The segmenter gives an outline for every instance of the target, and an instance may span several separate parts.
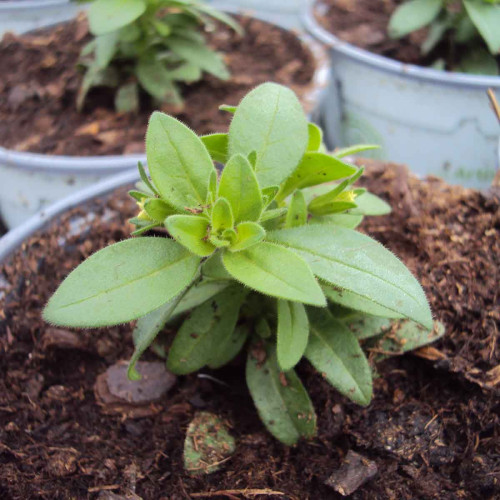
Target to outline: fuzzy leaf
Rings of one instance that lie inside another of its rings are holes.
[[[233,333],[225,338],[219,345],[217,350],[212,356],[208,365],[210,368],[215,369],[219,368],[227,364],[237,356],[243,347],[249,334],[249,328],[245,325],[240,325],[235,327]]]
[[[190,251],[199,256],[204,257],[209,255],[216,249],[210,242],[206,240],[209,228],[209,221],[204,217],[192,215],[172,215],[166,219],[165,224],[168,231],[173,238]]]
[[[291,199],[286,218],[285,227],[289,228],[303,225],[307,223],[307,207],[304,196],[301,190],[297,190],[293,195]]]
[[[171,80],[187,82],[189,83],[194,82],[200,80],[202,76],[202,72],[200,68],[191,64],[186,63],[172,70],[171,68],[169,71],[169,77]]]
[[[352,166],[333,156],[327,154],[316,152],[308,152],[303,157],[300,163],[292,174],[287,180],[280,190],[277,196],[277,200],[283,200],[296,189],[300,189],[328,182],[350,176],[357,171],[356,167]]]
[[[304,307],[302,303],[279,300],[278,305],[277,349],[277,355],[278,363],[282,371],[287,371],[293,368],[299,362],[303,355],[308,344],[309,330],[308,318]]]
[[[308,132],[309,138],[308,142],[307,151],[314,152],[318,151],[322,147],[323,135],[322,129],[315,124],[310,122],[308,125]]]
[[[138,87],[136,82],[129,82],[119,87],[115,95],[115,99],[114,104],[117,111],[122,113],[131,112],[136,112],[139,108],[139,102]]]
[[[337,225],[351,229],[354,229],[359,226],[363,219],[363,215],[353,215],[349,213],[342,213],[338,214],[333,214],[322,216],[315,216],[310,218],[309,223],[312,224],[333,224]]]
[[[293,252],[281,246],[266,242],[262,242],[246,250],[238,252],[225,252],[223,256],[223,262],[226,269],[235,279],[263,294],[314,305],[324,306],[326,302],[322,291],[305,261]]]
[[[145,186],[144,190],[150,189],[151,193],[151,194],[155,194],[159,197],[159,194],[155,187],[152,184],[149,179],[145,169],[142,163],[139,160],[138,165],[138,169],[141,179]]]
[[[358,340],[365,339],[381,335],[390,329],[392,323],[390,319],[378,317],[367,314],[358,314],[351,318],[348,318],[342,321]]]
[[[254,172],[246,158],[239,154],[230,158],[223,171],[220,179],[219,186],[218,195],[227,199],[231,205],[235,222],[236,223],[243,221],[257,221],[262,211],[262,198],[258,182]]]
[[[179,294],[192,280],[198,268],[200,259],[190,253],[174,241],[163,238],[138,238],[123,241],[107,247],[95,253],[69,274],[49,301],[43,313],[46,321],[53,324],[78,327],[96,327],[124,323],[149,313]]]
[[[310,332],[309,341],[305,355],[318,372],[322,374],[331,385],[344,395],[360,405],[368,405],[372,396],[372,379],[370,366],[356,338],[350,330],[340,322],[334,319],[328,311],[310,308],[308,312],[310,323]]]
[[[172,317],[176,317],[185,313],[195,308],[204,303],[214,296],[223,291],[228,286],[228,282],[218,281],[202,280],[195,286],[191,287],[188,291],[182,298],[173,313]]]
[[[174,118],[159,112],[154,112],[149,122],[146,137],[146,148],[149,170],[154,183],[163,198],[176,207],[182,210],[203,204],[206,200],[208,186],[210,177],[214,169],[213,163],[207,150],[202,141],[186,126]]]
[[[310,438],[316,435],[316,417],[312,403],[304,387],[295,372],[291,370],[280,375],[274,348],[269,344],[266,348],[265,362],[261,363],[253,356],[254,350],[249,351],[246,368],[246,378],[250,393],[261,419],[271,434],[285,444],[290,446],[296,444],[301,437]],[[255,345],[253,349],[265,349]]]
[[[168,71],[161,62],[153,58],[149,57],[140,59],[137,64],[135,70],[136,75],[142,87],[152,96],[161,102],[179,103],[181,100],[176,87],[170,76]]]
[[[221,56],[202,43],[179,36],[170,36],[165,42],[172,51],[190,64],[198,67],[222,80],[226,80],[231,76]]]
[[[211,362],[212,358],[216,359],[219,353],[220,345],[226,342],[231,337],[237,322],[240,307],[245,297],[248,292],[242,287],[238,285],[234,285],[227,288],[194,310],[184,322],[176,336],[169,352],[167,368],[175,374],[187,374],[196,371]]]
[[[174,209],[163,200],[156,198],[151,198],[144,203],[144,208],[148,215],[154,220],[163,222],[167,217],[176,213],[175,209]]]
[[[359,196],[354,200],[357,206],[349,211],[349,214],[354,215],[370,215],[374,216],[385,215],[391,213],[391,208],[389,204],[377,196],[369,192],[365,192],[365,193]]]
[[[222,281],[229,280],[233,280],[232,276],[227,272],[222,262],[222,252],[217,252],[212,255],[203,263],[201,272],[203,277],[210,280]]]
[[[253,222],[242,222],[236,227],[237,239],[235,243],[228,250],[232,252],[240,251],[244,250],[258,243],[264,238],[266,233],[263,227],[257,223]]]
[[[368,314],[385,318],[402,318],[403,315],[380,305],[355,293],[349,291],[336,288],[332,285],[324,284],[322,287],[327,298],[332,302],[354,310],[363,312]]]
[[[214,162],[215,161],[226,165],[227,160],[228,142],[228,135],[224,133],[216,133],[202,136],[200,138],[204,144]]]
[[[351,156],[365,151],[376,149],[380,149],[380,145],[368,144],[363,144],[359,145],[350,146],[345,148],[336,149],[333,153],[334,156],[338,158],[342,158],[347,156]]]
[[[293,172],[305,152],[308,141],[308,132],[307,121],[298,99],[290,89],[274,83],[266,83],[259,86],[246,95],[237,108],[229,129],[229,150],[230,156],[240,153],[246,156],[254,150],[257,154],[257,161],[255,171],[261,188],[279,184]]]
[[[113,32],[102,35],[95,37],[95,59],[97,64],[100,69],[104,69],[108,66],[116,52],[117,48],[118,36],[117,32]]]
[[[260,217],[260,222],[263,222],[271,220],[282,216],[286,214],[288,210],[285,206],[280,208],[266,210]]]
[[[496,3],[473,0],[463,0],[466,10],[472,21],[485,41],[492,55],[498,56],[500,52],[500,3]]]
[[[211,224],[213,231],[221,233],[225,230],[233,227],[234,220],[230,204],[224,197],[219,197],[213,207],[211,218]]]
[[[131,23],[144,13],[146,9],[146,4],[144,0],[96,0],[90,6],[88,13],[89,28],[93,35],[100,35],[117,30]]]
[[[290,248],[307,261],[314,274],[323,280],[342,289],[347,290],[365,299],[411,319],[427,327],[432,326],[432,315],[425,295],[419,283],[401,261],[379,243],[369,237],[358,232],[338,226],[322,224],[301,226],[297,228],[279,230],[267,234],[267,238]]]
[[[436,18],[443,8],[443,0],[409,0],[397,7],[390,19],[388,30],[390,36],[394,38],[400,38],[431,23]]]

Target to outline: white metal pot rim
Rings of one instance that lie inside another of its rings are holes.
[[[95,184],[69,195],[37,213],[15,228],[6,233],[0,240],[0,265],[6,261],[10,256],[19,246],[36,232],[42,229],[57,217],[69,210],[92,200],[92,199],[106,195],[118,188],[134,183],[139,179],[139,175],[137,171],[127,171],[108,178]]]
[[[336,55],[340,55],[355,60],[361,64],[375,67],[382,71],[408,78],[437,83],[443,85],[467,88],[493,88],[500,89],[500,76],[493,76],[473,75],[436,70],[411,64],[407,64],[379,55],[357,47],[342,40],[323,28],[316,20],[314,14],[314,6],[318,0],[307,0],[301,14],[302,22],[305,28],[315,37],[334,51]]]
[[[61,155],[56,155],[28,152],[22,152],[5,148],[0,146],[0,163],[25,170],[58,174],[99,175],[108,175],[117,173],[127,168],[133,168],[139,161],[146,163],[146,153],[128,155],[75,156]],[[315,39],[306,34],[299,34],[268,21],[259,20],[275,26],[285,31],[289,31],[300,40],[307,45],[315,61],[315,68],[313,76],[305,91],[304,100],[304,106],[308,114],[312,113],[319,100],[318,94],[327,86],[327,77],[325,69],[328,65],[327,57],[321,45],[317,43]],[[54,3],[67,3],[67,0],[46,0]],[[26,3],[40,4],[33,0]]]
[[[64,4],[68,4],[71,0],[14,0],[8,1],[0,2],[0,11],[23,10],[28,10],[28,9],[52,7]]]

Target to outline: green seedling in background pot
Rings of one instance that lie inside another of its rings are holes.
[[[436,69],[447,69],[475,74],[499,75],[498,57],[500,53],[500,0],[409,0],[402,4],[394,11],[389,24],[389,34],[394,38],[400,38],[424,27],[428,27],[428,33],[421,46],[421,51],[424,56],[429,55],[438,45],[445,46],[448,60],[438,58],[433,65]],[[458,61],[453,61],[456,54],[462,55]]]
[[[304,356],[341,394],[364,406],[372,399],[372,371],[360,343],[369,338],[381,339],[390,325],[406,320],[408,325],[397,330],[404,342],[404,332],[411,332],[412,345],[420,346],[435,339],[431,312],[422,288],[408,269],[385,247],[355,229],[365,215],[389,214],[390,207],[376,196],[353,186],[364,170],[322,150],[322,132],[316,125],[308,123],[297,97],[288,88],[269,82],[251,91],[237,107],[223,107],[234,115],[228,133],[200,137],[173,117],[157,112],[151,116],[146,138],[146,150],[151,180],[140,165],[141,188],[130,192],[139,205],[139,215],[133,219],[137,237],[122,241],[96,252],[67,276],[46,306],[43,317],[50,323],[74,327],[98,327],[138,320],[134,332],[135,351],[129,364],[129,377],[138,379],[135,363],[166,325],[180,325],[167,355],[167,368],[177,374],[189,374],[206,367],[216,369],[231,361],[244,349],[247,353],[246,375],[248,386],[260,416],[272,435],[290,446],[302,437],[311,438],[316,434],[316,417],[310,398],[294,368]],[[153,228],[166,229],[168,236],[141,236]],[[214,162],[225,164],[220,176]]]
[[[230,17],[205,4],[202,0],[93,0],[88,11],[89,30],[94,37],[81,51],[80,64],[85,67],[85,74],[77,98],[77,109],[82,110],[89,90],[96,86],[106,86],[116,88],[115,107],[119,112],[138,111],[140,98],[139,89],[143,90],[158,103],[183,104],[178,82],[190,83],[200,80],[204,71],[224,80],[229,78],[229,72],[221,56],[208,47],[201,28],[208,30],[216,29],[215,21],[220,21],[242,34],[240,26]]]

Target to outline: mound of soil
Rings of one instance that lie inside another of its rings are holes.
[[[130,229],[123,221],[135,211],[122,189],[112,198],[70,212],[47,231],[30,238],[0,270],[0,498],[16,499],[117,498],[181,499],[202,498],[336,499],[342,496],[324,482],[337,485],[347,458],[366,465],[368,482],[354,490],[352,499],[422,499],[497,498],[500,494],[500,409],[499,405],[500,367],[498,288],[500,268],[500,199],[447,184],[436,179],[419,182],[402,167],[369,162],[365,184],[392,204],[393,214],[367,219],[361,228],[399,255],[420,279],[431,302],[435,316],[445,324],[447,332],[442,340],[413,354],[390,359],[378,365],[380,376],[375,380],[374,400],[366,409],[352,404],[335,391],[304,361],[298,371],[310,393],[318,414],[318,437],[291,448],[281,445],[264,430],[245,387],[243,358],[219,371],[201,371],[215,378],[181,377],[173,388],[151,407],[147,417],[135,418],[128,413],[109,414],[97,404],[93,389],[97,378],[113,364],[132,355],[131,324],[97,331],[57,332],[41,320],[41,308],[64,276],[85,257],[106,245],[127,237]],[[183,469],[182,450],[186,427],[198,409],[214,412],[231,423],[238,450],[216,473],[206,477],[190,477]],[[150,351],[144,359],[157,359]],[[80,231],[84,220],[90,229]]]
[[[83,114],[76,111],[76,94],[83,76],[76,66],[81,48],[89,39],[88,27],[84,17],[47,30],[41,30],[28,35],[17,36],[6,33],[0,45],[0,145],[10,149],[58,155],[102,155],[143,152],[145,133],[149,116],[155,108],[147,96],[143,96],[141,111],[137,114],[118,114],[113,109],[113,90],[98,87],[90,92]],[[237,104],[248,91],[265,81],[274,81],[289,86],[302,96],[310,86],[315,67],[315,60],[310,50],[292,33],[270,24],[251,18],[237,17],[245,32],[242,37],[225,27],[208,34],[207,38],[211,46],[222,53],[232,77],[226,82],[206,74],[200,82],[182,86],[182,94],[185,100],[183,109],[164,106],[163,110],[176,116],[200,134],[223,131],[230,122],[230,115],[219,111],[218,106],[223,103]]]

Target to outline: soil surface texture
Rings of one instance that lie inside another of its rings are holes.
[[[157,388],[160,399],[136,412],[128,404],[108,407],[95,381],[120,360],[128,359],[132,352],[131,325],[76,332],[51,327],[41,320],[41,309],[62,278],[86,256],[110,243],[126,238],[131,228],[124,222],[135,210],[122,189],[112,198],[73,210],[44,232],[31,237],[0,270],[0,498],[12,500],[81,498],[175,500],[194,498],[241,499],[246,498],[308,500],[343,498],[338,491],[351,492],[354,499],[491,499],[500,497],[500,361],[498,287],[500,268],[500,200],[494,195],[449,186],[439,180],[418,181],[401,166],[367,162],[367,186],[392,204],[393,214],[367,219],[360,228],[396,253],[420,279],[431,302],[435,317],[446,325],[446,336],[428,348],[379,363],[374,388],[374,401],[364,409],[341,397],[304,361],[298,369],[318,413],[318,437],[291,448],[281,445],[265,431],[246,389],[242,357],[220,371],[200,371],[214,378],[179,377],[172,388]],[[187,426],[199,409],[215,413],[231,425],[230,433],[236,438],[236,453],[217,472],[205,477],[190,477],[183,469],[182,451]],[[159,361],[155,354],[148,351],[143,361]]]
[[[429,66],[437,60],[442,59],[449,70],[455,68],[463,53],[463,46],[451,44],[446,36],[429,54],[424,56],[421,52],[420,46],[427,36],[428,28],[420,29],[400,39],[393,39],[388,36],[388,26],[390,18],[396,7],[407,0],[318,0],[315,6],[315,16],[319,23],[326,29],[344,41],[371,52],[406,63],[424,66]]]
[[[58,155],[76,155],[80,156],[141,153],[144,149],[144,137],[149,117],[155,108],[147,96],[143,94],[140,113],[117,114],[113,107],[113,90],[102,87],[90,91],[83,113],[76,112],[76,94],[82,79],[82,72],[76,67],[81,48],[89,40],[88,25],[82,16],[78,19],[49,30],[44,30],[21,36],[6,33],[0,45],[0,146],[16,150]],[[291,87],[300,96],[309,88],[315,67],[314,55],[293,33],[255,19],[238,17],[245,33],[241,36],[224,27],[206,35],[210,45],[222,53],[232,77],[226,82],[206,74],[200,82],[183,85],[181,90],[185,101],[183,108],[164,105],[162,110],[177,117],[200,134],[219,132],[227,128],[232,115],[217,110],[220,104],[236,105],[249,90],[266,81],[274,81]]]

